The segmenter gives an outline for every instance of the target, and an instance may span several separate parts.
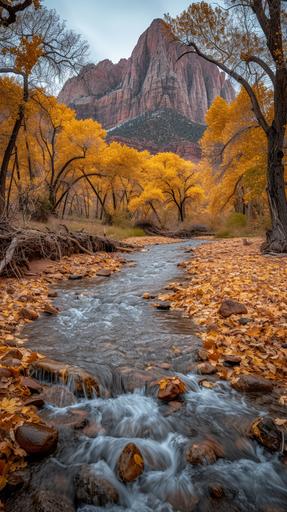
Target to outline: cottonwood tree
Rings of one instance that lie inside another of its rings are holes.
[[[202,156],[201,167],[202,183],[208,195],[208,209],[212,215],[220,216],[226,209],[233,209],[237,212],[247,214],[250,219],[266,211],[266,156],[267,142],[264,132],[258,124],[254,115],[249,97],[243,88],[229,105],[222,97],[217,97],[212,104],[206,115],[207,128],[201,140]],[[268,102],[268,91],[262,91],[262,102],[264,94]]]
[[[31,8],[18,15],[16,22],[7,28],[0,28],[0,73],[11,74],[22,78],[23,88],[23,93],[14,122],[12,130],[2,157],[0,172],[0,217],[4,214],[6,201],[6,181],[10,162],[20,129],[23,124],[26,105],[29,99],[29,90],[34,90],[36,87],[54,83],[65,78],[80,69],[85,61],[87,50],[87,45],[78,34],[67,29],[65,24],[54,10]]]
[[[271,220],[271,228],[267,233],[267,239],[262,249],[267,252],[287,252],[287,207],[284,177],[284,142],[287,119],[287,66],[286,62],[287,42],[287,3],[282,0],[228,0],[225,8],[217,4],[211,5],[205,2],[191,4],[180,16],[173,18],[167,15],[166,20],[169,24],[174,35],[188,47],[182,51],[181,58],[187,53],[195,53],[210,62],[216,65],[236,81],[245,89],[250,98],[255,116],[267,139],[268,150],[267,167],[267,191]],[[272,90],[272,118],[268,120],[257,91],[258,85],[263,83]]]

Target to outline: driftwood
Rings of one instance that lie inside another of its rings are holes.
[[[137,225],[148,235],[165,236],[163,237],[186,239],[198,236],[211,236],[215,234],[209,230],[206,226],[200,225],[193,225],[188,229],[184,229],[173,231],[169,231],[149,223],[142,223]]]
[[[0,275],[13,275],[19,277],[23,275],[25,270],[29,269],[29,263],[31,260],[47,258],[53,260],[58,260],[65,256],[69,256],[73,254],[80,253],[93,254],[98,251],[111,252],[132,250],[130,245],[107,238],[89,234],[83,231],[70,232],[66,226],[61,225],[56,233],[47,228],[43,231],[33,228],[29,229],[17,228],[4,224],[0,224]]]

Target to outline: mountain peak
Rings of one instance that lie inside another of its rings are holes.
[[[164,20],[157,17],[140,37],[129,59],[121,59],[116,65],[107,59],[98,64],[84,68],[79,77],[72,78],[64,86],[59,96],[59,100],[75,108],[79,118],[92,117],[100,122],[106,129],[115,128],[131,120],[140,119],[141,129],[137,131],[140,139],[145,132],[145,127],[141,124],[146,122],[146,146],[151,147],[148,143],[148,138],[153,132],[152,123],[156,122],[158,127],[161,117],[163,123],[171,119],[171,113],[175,112],[175,122],[170,124],[174,127],[179,124],[188,127],[190,122],[204,126],[206,113],[213,100],[217,96],[221,96],[228,101],[234,98],[234,92],[230,83],[215,65],[207,62],[194,54],[190,54],[178,61],[178,45],[170,44],[168,28]],[[185,128],[175,132],[175,137],[183,132],[183,140],[176,147],[182,147],[187,140]],[[158,144],[158,151],[169,149],[163,144]],[[168,116],[162,116],[162,112],[168,112]],[[187,119],[185,124],[182,120],[182,116]],[[139,124],[133,123],[136,130]],[[137,139],[136,131],[133,140]],[[160,113],[155,116],[151,113]],[[149,113],[153,115],[144,116]]]

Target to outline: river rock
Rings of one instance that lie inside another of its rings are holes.
[[[59,385],[53,385],[55,386],[48,387],[43,390],[41,396],[44,400],[46,402],[56,407],[61,407],[61,408],[70,406],[75,404],[77,400],[75,396],[67,387]]]
[[[196,366],[197,373],[201,375],[211,375],[216,373],[217,371],[216,367],[211,364],[207,362],[202,362]]]
[[[20,381],[21,385],[27,387],[31,393],[39,393],[43,390],[42,385],[39,384],[36,380],[29,377],[23,376],[20,379]]]
[[[282,444],[282,434],[281,432],[271,417],[261,417],[263,418],[258,418],[251,424],[249,435],[256,440],[266,448],[271,451],[280,451]]]
[[[110,277],[112,273],[110,270],[106,269],[101,269],[97,271],[96,275],[100,277]]]
[[[57,494],[51,491],[45,490],[41,490],[34,494],[32,499],[33,501],[33,512],[75,512],[75,508],[72,502],[67,498],[61,494]]]
[[[47,294],[48,298],[54,298],[58,297],[58,292],[54,290],[49,290],[48,295]]]
[[[22,360],[23,356],[22,352],[19,349],[15,348],[11,348],[13,349],[9,349],[2,358],[2,360],[13,359],[15,359]]]
[[[78,502],[103,507],[110,504],[118,503],[119,498],[119,494],[112,484],[105,478],[103,476],[96,473],[90,465],[83,465],[75,478],[76,497]]]
[[[156,309],[164,311],[170,310],[171,306],[170,302],[165,301],[161,301],[163,302],[158,303],[155,305]]]
[[[248,312],[246,306],[243,304],[231,299],[224,299],[220,307],[218,312],[222,317],[226,318],[234,314],[245,314]]]
[[[68,279],[73,281],[78,280],[79,280],[83,279],[84,275],[82,274],[71,274],[73,275],[69,275],[68,278]]]
[[[195,360],[197,361],[204,362],[208,361],[208,354],[207,350],[206,350],[202,348],[198,348],[195,354]]]
[[[25,406],[33,406],[37,408],[41,408],[43,407],[45,403],[42,397],[40,396],[34,395],[33,397],[29,398],[25,401]]]
[[[29,423],[25,423],[18,427],[15,433],[15,437],[17,442],[21,448],[25,450],[28,455],[45,456],[50,454],[56,449],[58,440],[58,432],[53,428],[46,425],[41,424]]]
[[[212,498],[219,499],[223,497],[224,497],[225,493],[224,494],[224,489],[221,484],[217,483],[211,483],[213,484],[209,484],[208,489],[209,493]]]
[[[65,365],[64,363],[47,358],[43,358],[32,363],[29,368],[29,372],[32,377],[34,376],[38,377],[40,375],[43,380],[47,380],[51,382],[66,384],[69,382],[73,382],[73,391],[78,396],[83,396],[87,398],[92,398],[96,395],[99,396],[99,385],[97,379],[90,373],[80,368],[69,365]]]
[[[1,367],[0,368],[0,379],[5,378],[9,378],[13,376],[13,372],[7,368]]]
[[[224,364],[224,366],[230,367],[239,366],[241,362],[242,358],[240,356],[229,354],[227,354],[223,356]]]
[[[58,315],[59,311],[59,309],[52,305],[48,303],[44,305],[44,307],[43,311],[45,314],[53,316],[54,315]]]
[[[167,377],[160,380],[158,384],[159,384],[159,388],[157,396],[160,400],[168,401],[172,401],[176,400],[182,396],[186,391],[186,387],[184,383],[180,378],[176,377]]]
[[[30,308],[26,307],[23,307],[20,312],[20,316],[25,319],[33,321],[37,319],[38,319],[39,315],[36,311]]]
[[[126,483],[131,482],[135,480],[143,473],[144,469],[144,461],[141,453],[138,447],[133,443],[128,443],[124,448],[118,460],[117,465],[117,472],[120,480]]]
[[[267,393],[272,392],[273,386],[273,382],[258,376],[249,374],[247,375],[241,375],[233,380],[230,384],[237,390],[243,392],[258,392]]]
[[[224,453],[223,448],[217,441],[208,439],[209,440],[204,440],[198,443],[194,443],[187,449],[186,454],[186,458],[189,463],[194,465],[203,464],[207,465],[208,464],[214,464],[219,457],[223,457]]]

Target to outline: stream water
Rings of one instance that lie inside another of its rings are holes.
[[[200,377],[191,371],[195,350],[200,342],[195,335],[192,321],[176,312],[158,311],[141,298],[144,292],[158,293],[171,281],[185,279],[177,264],[186,257],[185,250],[200,242],[187,242],[178,244],[155,246],[126,258],[135,261],[135,266],[126,266],[117,274],[108,279],[82,280],[63,284],[58,290],[59,295],[55,302],[62,312],[56,317],[44,317],[28,326],[25,332],[30,347],[53,358],[83,367],[96,375],[101,382],[101,397],[90,400],[84,400],[65,408],[49,406],[42,413],[49,418],[61,417],[72,412],[85,412],[92,424],[97,425],[98,433],[90,437],[80,430],[60,429],[60,441],[58,450],[49,460],[34,466],[29,489],[52,490],[59,496],[74,499],[74,477],[81,464],[88,464],[96,474],[104,476],[120,494],[118,503],[104,507],[78,503],[77,512],[98,512],[104,509],[113,512],[131,511],[136,512],[222,512],[287,512],[287,467],[280,462],[279,455],[269,453],[255,441],[249,439],[246,434],[253,419],[270,411],[273,402],[251,400],[231,389],[227,382],[218,382],[212,390],[199,386]],[[160,402],[143,385],[144,368],[169,363],[170,369],[157,368],[161,375],[178,372],[188,388],[183,401],[178,408]],[[132,484],[123,485],[116,476],[116,464],[121,451],[128,442],[134,442],[141,450],[145,463],[145,469],[141,477]],[[185,452],[189,444],[211,438],[220,447],[221,455],[214,464],[192,465],[186,462]],[[8,511],[38,511],[37,506],[25,505],[25,497],[19,493],[11,502]],[[214,489],[224,489],[216,499]]]

